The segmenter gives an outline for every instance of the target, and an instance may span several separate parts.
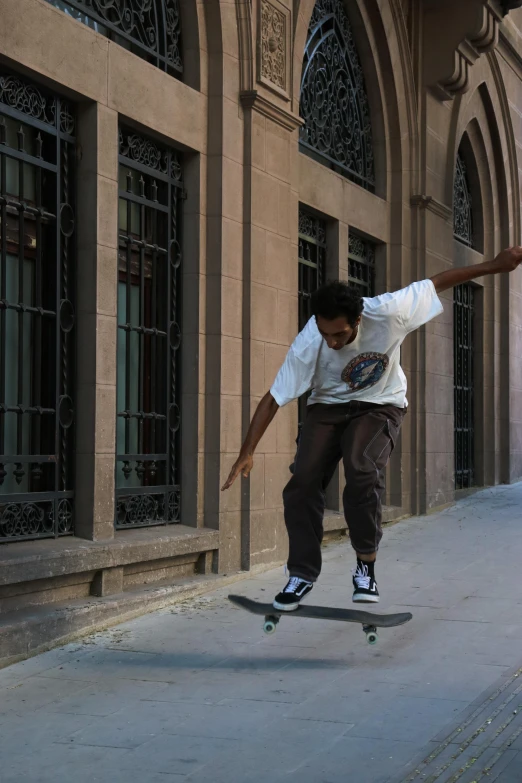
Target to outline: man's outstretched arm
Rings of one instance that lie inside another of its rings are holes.
[[[246,478],[249,476],[253,466],[253,455],[256,447],[279,409],[279,406],[269,391],[261,400],[255,412],[238,458],[233,466],[228,478],[222,488],[222,491],[227,490],[233,483],[240,473]]]
[[[516,246],[507,249],[498,254],[494,260],[471,266],[447,270],[436,275],[431,278],[437,293],[440,293],[458,285],[489,274],[508,273],[514,271],[522,262],[522,247]]]

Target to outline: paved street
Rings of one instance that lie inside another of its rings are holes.
[[[432,780],[465,783],[482,780],[512,783],[522,782],[522,679],[517,680],[517,668],[522,665],[522,484],[486,490],[437,515],[403,521],[386,531],[377,571],[383,611],[413,611],[413,621],[399,628],[381,630],[378,645],[369,647],[359,626],[297,619],[282,621],[273,637],[262,634],[262,619],[231,606],[225,596],[231,591],[268,601],[285,580],[281,568],[208,595],[155,613],[0,671],[0,778],[3,783],[91,782],[190,783],[339,783],[376,783]],[[308,602],[350,607],[352,554],[347,542],[326,548],[324,573]]]

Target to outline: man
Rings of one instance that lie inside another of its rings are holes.
[[[400,366],[400,346],[407,335],[441,313],[443,309],[438,293],[485,275],[514,271],[522,261],[522,247],[513,247],[502,252],[492,261],[468,267],[449,270],[395,292],[362,299],[348,284],[337,281],[324,285],[312,297],[312,317],[292,345],[271,389],[259,403],[239,455],[223,488],[228,489],[240,473],[246,478],[252,469],[254,451],[278,409],[312,389],[293,467],[293,474],[283,493],[285,521],[289,538],[288,583],[275,598],[273,607],[285,611],[297,610],[300,600],[311,590],[321,571],[321,548],[326,487],[339,461],[343,461],[346,483],[343,495],[344,512],[357,562],[353,577],[353,602],[379,602],[379,595],[375,575],[375,559],[381,537],[381,498],[384,487],[384,471],[394,447],[407,409],[405,376]]]

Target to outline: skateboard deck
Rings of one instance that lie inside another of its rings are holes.
[[[361,624],[366,635],[368,643],[375,644],[377,640],[377,628],[388,628],[401,625],[412,619],[412,613],[378,614],[362,610],[300,604],[297,610],[291,611],[283,611],[275,609],[272,604],[258,602],[243,596],[229,595],[229,600],[235,605],[240,607],[253,614],[264,616],[265,620],[263,628],[266,633],[270,634],[275,632],[277,624],[282,616],[295,617],[357,623]]]

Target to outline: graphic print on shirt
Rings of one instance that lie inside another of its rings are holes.
[[[369,388],[377,384],[386,370],[389,364],[389,357],[385,354],[372,352],[360,354],[356,357],[346,366],[341,375],[342,379],[349,387],[350,391],[358,391]]]

